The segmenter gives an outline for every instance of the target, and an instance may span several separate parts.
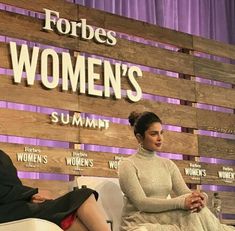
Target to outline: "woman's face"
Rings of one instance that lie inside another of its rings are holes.
[[[145,136],[143,137],[142,137],[141,141],[140,141],[144,149],[151,151],[158,151],[161,149],[163,140],[163,132],[161,123],[157,122],[153,122],[145,132]]]

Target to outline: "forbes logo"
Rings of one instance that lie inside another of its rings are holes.
[[[117,41],[115,35],[116,37],[116,32],[112,31],[107,31],[106,33],[106,30],[102,28],[97,28],[93,29],[93,27],[89,25],[87,25],[86,20],[87,19],[80,19],[79,22],[74,21],[70,21],[64,18],[60,18],[59,16],[59,12],[47,9],[44,9],[45,13],[45,23],[43,28],[44,30],[53,31],[54,31],[55,28],[57,32],[64,35],[68,35],[74,37],[80,37],[81,39],[88,40],[94,39],[96,42],[112,46],[116,44]]]

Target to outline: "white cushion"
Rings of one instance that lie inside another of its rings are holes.
[[[77,177],[78,188],[79,187],[83,186],[81,185],[86,185],[86,186],[95,190],[99,193],[99,198],[98,203],[102,210],[103,208],[106,216],[106,219],[112,221],[113,229],[113,231],[118,231],[120,230],[120,226],[121,216],[123,205],[123,195],[119,185],[118,179],[114,178],[92,177]]]
[[[29,218],[27,219],[23,219],[15,221],[3,223],[0,224],[0,231],[63,231],[59,226],[53,223],[42,219],[33,218]]]

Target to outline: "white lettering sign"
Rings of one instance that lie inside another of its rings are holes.
[[[199,176],[203,177],[206,176],[206,170],[204,169],[188,168],[185,168],[185,174],[189,176]]]
[[[87,24],[86,19],[80,19],[79,22],[69,20],[64,18],[60,18],[60,14],[59,12],[47,9],[44,9],[45,15],[45,21],[43,29],[46,30],[53,31],[55,30],[61,34],[66,35],[77,38],[79,37],[84,40],[89,40],[93,39],[97,42],[99,43],[108,45],[113,46],[117,43],[116,37],[116,32],[110,30],[106,32],[106,30],[102,28],[95,28],[95,29],[91,26]]]
[[[62,90],[65,91],[73,90],[71,91],[93,96],[104,97],[110,97],[112,88],[112,93],[116,99],[121,99],[122,96],[121,91],[121,78],[126,76],[131,88],[126,90],[126,95],[129,100],[136,102],[140,100],[142,96],[142,91],[135,77],[142,77],[142,72],[139,67],[133,66],[128,67],[126,64],[121,64],[117,63],[112,66],[110,62],[95,58],[88,58],[86,62],[85,56],[77,55],[75,64],[73,66],[70,54],[65,52],[61,54],[62,58],[60,59],[58,54],[52,49],[45,49],[39,54],[39,47],[33,47],[31,52],[26,44],[21,45],[21,49],[18,50],[15,42],[10,42],[10,51],[13,71],[14,83],[21,83],[23,72],[26,71],[26,80],[28,85],[34,85],[36,74],[36,68],[38,64],[40,66],[41,82],[43,86],[49,89],[53,89],[59,86],[59,76],[62,75]],[[103,89],[97,89],[95,81],[103,79]],[[103,76],[95,71],[95,67],[100,67],[102,71],[101,72]],[[48,66],[52,66],[52,72],[49,77]],[[62,73],[60,73],[60,65],[62,68]],[[86,83],[88,83],[88,87],[86,89]],[[50,58],[51,64],[48,65]],[[41,63],[39,64],[39,59]]]
[[[218,177],[224,181],[224,182],[229,183],[233,183],[235,178],[235,172],[233,172],[233,168],[229,167],[224,167],[223,165],[222,170],[223,171],[218,171]]]
[[[73,117],[68,114],[63,113],[59,114],[58,112],[52,112],[51,117],[51,122],[54,123],[58,123],[62,125],[67,125],[84,127],[88,128],[101,129],[108,129],[109,125],[109,120],[103,119],[92,119],[88,117],[83,118],[74,113]]]
[[[201,177],[206,177],[206,169],[201,169],[201,165],[197,163],[190,163],[189,166],[189,168],[185,168],[184,170],[186,175],[189,176],[191,176],[191,179],[196,180],[201,180]]]
[[[88,157],[87,153],[79,151],[73,151],[71,154],[71,156],[65,158],[65,162],[67,166],[71,166],[75,167],[74,170],[75,171],[81,171],[83,170],[79,167],[87,167],[92,168],[94,165],[94,160],[89,158]]]
[[[19,162],[23,162],[27,163],[24,166],[33,168],[38,167],[39,164],[46,164],[48,163],[48,159],[47,155],[41,155],[41,150],[33,147],[24,147],[24,151],[22,152],[16,153],[18,163]]]
[[[89,159],[77,157],[66,157],[66,165],[73,166],[91,167],[93,167],[93,159]]]
[[[110,169],[118,169],[119,162],[122,158],[123,157],[116,156],[115,155],[114,160],[112,160],[108,161],[108,165]]]

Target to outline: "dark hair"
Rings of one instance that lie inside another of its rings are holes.
[[[143,138],[145,132],[149,127],[152,123],[157,122],[162,124],[162,122],[160,118],[154,113],[152,112],[146,111],[142,113],[139,113],[134,111],[132,112],[131,112],[128,118],[130,124],[134,129],[134,133],[135,135],[139,133]]]

